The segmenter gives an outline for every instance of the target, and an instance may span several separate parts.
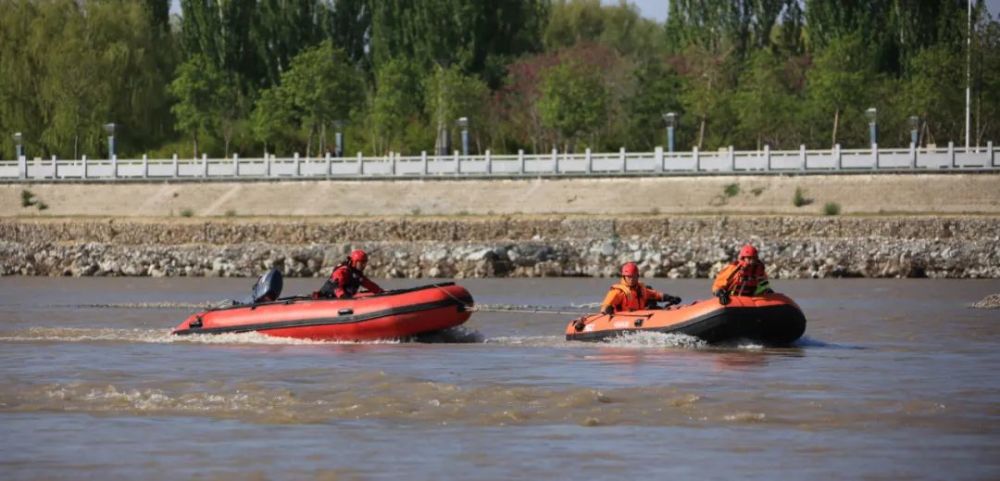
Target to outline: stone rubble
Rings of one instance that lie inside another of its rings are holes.
[[[773,278],[890,277],[967,278],[1000,278],[1000,220],[988,217],[897,218],[749,217],[663,217],[612,219],[600,218],[396,219],[333,221],[145,221],[113,220],[0,221],[0,275],[73,276],[145,276],[254,277],[273,267],[292,277],[324,277],[356,247],[369,251],[369,276],[381,278],[549,277],[562,276],[613,277],[623,262],[636,261],[645,278],[704,278],[714,276],[748,240],[757,246]]]

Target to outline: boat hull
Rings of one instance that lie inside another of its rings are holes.
[[[176,327],[173,333],[178,335],[256,332],[272,336],[302,339],[356,341],[402,338],[449,328],[460,325],[468,320],[473,300],[467,290],[451,283],[445,283],[358,297],[350,299],[334,299],[288,298],[272,302],[213,309],[194,314]]]
[[[683,334],[697,337],[711,343],[740,339],[762,342],[768,345],[787,345],[800,338],[805,331],[806,319],[798,305],[788,297],[781,294],[768,294],[755,297],[734,297],[728,305],[723,306],[715,298],[697,301],[690,304],[662,309],[621,312],[614,315],[592,314],[570,322],[566,328],[566,340],[595,341],[641,332],[650,332]]]

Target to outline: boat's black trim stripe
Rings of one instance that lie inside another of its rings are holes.
[[[254,308],[263,306],[274,305],[286,305],[301,301],[339,301],[345,299],[315,299],[310,296],[291,296],[282,298],[272,301],[253,304],[236,304],[229,306],[213,307],[206,310],[206,312],[223,311],[250,307]],[[378,294],[352,299],[357,301],[407,293],[423,290],[446,287],[456,284],[453,282],[446,282],[388,291],[384,291]]]
[[[362,322],[390,316],[442,308],[451,306],[462,307],[472,303],[471,297],[459,297],[457,301],[453,299],[446,299],[433,302],[396,307],[362,314],[310,319],[294,320],[208,328],[191,328],[175,331],[176,335],[201,334],[242,333],[242,332],[261,331],[286,328],[346,324]]]
[[[801,317],[800,311],[791,306],[784,305],[780,306],[758,307],[721,307],[681,323],[668,326],[654,327],[639,327],[582,332],[566,335],[566,340],[589,341],[599,341],[610,338],[642,332],[676,333],[692,335],[698,337],[699,333],[716,327],[727,322],[735,322],[745,313],[760,313],[765,312],[769,315],[779,315],[794,314]]]

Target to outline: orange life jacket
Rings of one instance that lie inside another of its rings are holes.
[[[649,300],[660,300],[661,296],[658,292],[645,286],[640,282],[634,290],[622,281],[617,284],[612,286],[609,295],[609,301],[615,301],[612,305],[616,312],[621,311],[631,311],[645,309]]]
[[[751,266],[745,267],[740,266],[739,262],[734,262],[724,268],[718,275],[713,285],[713,292],[724,289],[732,295],[741,296],[752,296],[757,294],[757,290],[759,285],[767,280],[764,264],[758,261]]]

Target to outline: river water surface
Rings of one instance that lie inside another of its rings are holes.
[[[169,330],[203,304],[248,294],[252,279],[90,279],[13,277],[0,280],[0,479],[170,479],[240,480],[245,479],[670,479],[909,479],[1000,480],[1000,314],[967,307],[987,294],[1000,292],[1000,280],[773,280],[774,287],[798,300],[809,321],[805,337],[791,348],[768,348],[745,342],[713,347],[684,336],[646,335],[609,343],[583,344],[563,340],[565,323],[602,298],[611,282],[607,279],[495,279],[462,281],[483,308],[461,329],[418,342],[343,344],[282,340],[254,334],[174,338]],[[708,280],[656,281],[651,285],[689,300],[706,296]],[[318,280],[289,279],[284,294],[300,294],[318,288]],[[386,280],[384,288],[409,287],[427,282]]]

